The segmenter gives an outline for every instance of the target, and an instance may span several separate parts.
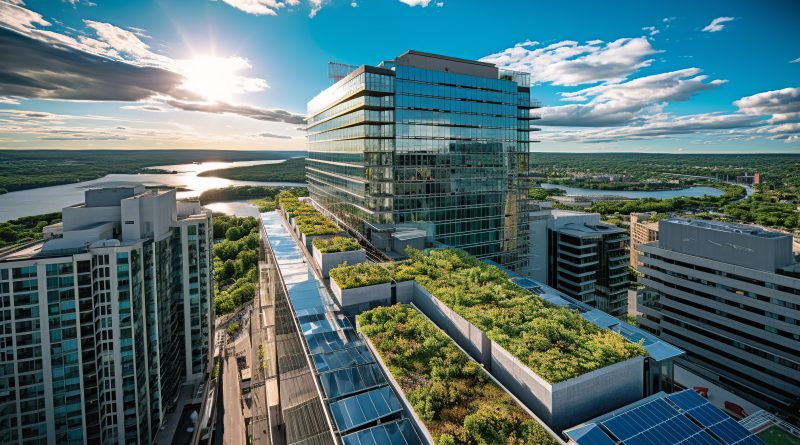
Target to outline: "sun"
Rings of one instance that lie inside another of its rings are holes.
[[[266,82],[261,79],[250,78],[242,76],[238,72],[252,68],[247,60],[239,57],[225,57],[202,56],[180,61],[179,66],[180,73],[184,76],[183,88],[196,94],[210,101],[229,101],[244,93],[262,90],[267,87]]]

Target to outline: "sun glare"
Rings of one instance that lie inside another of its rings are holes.
[[[199,95],[211,101],[228,101],[238,94],[266,89],[264,80],[244,77],[238,74],[240,71],[251,68],[250,64],[245,59],[237,57],[197,57],[192,59],[181,61],[180,66],[181,74],[185,77],[183,88]]]

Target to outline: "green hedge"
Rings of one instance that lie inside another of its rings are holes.
[[[326,254],[360,250],[361,248],[360,244],[353,238],[349,237],[336,236],[331,238],[321,239],[315,239],[312,243],[321,253]]]
[[[410,261],[393,263],[385,267],[376,264],[369,267],[345,266],[333,269],[331,275],[342,288],[356,287],[373,278],[359,275],[381,274],[380,282],[415,280],[430,293],[468,321],[486,333],[489,338],[504,348],[544,379],[553,384],[638,356],[646,356],[647,352],[640,344],[631,343],[615,332],[604,330],[582,318],[577,311],[548,304],[544,300],[513,284],[502,270],[484,263],[462,251],[453,249],[433,250],[428,254],[409,248]]]
[[[293,193],[283,192],[278,194],[276,200],[279,206],[282,206],[288,218],[294,218],[295,223],[300,231],[307,236],[328,235],[341,233],[343,231],[334,223],[326,218],[311,205],[300,201]]]
[[[557,443],[538,422],[525,412],[505,391],[486,376],[479,364],[471,360],[442,332],[413,308],[401,304],[390,307],[381,307],[358,315],[359,330],[369,338],[404,392],[415,411],[433,437],[436,444],[537,444],[544,445]]]

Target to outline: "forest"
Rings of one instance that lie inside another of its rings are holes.
[[[292,182],[305,183],[305,158],[292,158],[277,164],[266,164],[228,168],[229,169],[210,170],[202,173],[197,176],[204,176],[219,177],[232,180],[249,181],[274,182]]]
[[[221,241],[215,242],[213,265],[214,270],[215,304],[215,312],[218,316],[233,312],[240,306],[252,300],[255,294],[255,284],[258,277],[257,265],[258,261],[258,221],[252,217],[242,218],[224,215],[215,215],[213,219],[213,238]]]
[[[282,159],[297,156],[305,152],[283,151],[238,151],[216,150],[0,150],[0,194],[13,191],[78,182],[90,180],[114,173],[123,173],[128,174],[148,171],[148,167],[199,162],[221,161],[225,162]]]

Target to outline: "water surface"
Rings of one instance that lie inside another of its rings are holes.
[[[567,195],[598,196],[617,196],[632,199],[647,198],[666,199],[680,197],[698,197],[706,195],[713,196],[720,196],[724,193],[717,188],[704,186],[698,186],[675,190],[649,191],[607,190],[601,190],[571,187],[558,184],[542,183],[541,187],[547,189],[560,189],[565,190]]]
[[[201,177],[197,175],[205,171],[244,166],[280,163],[284,160],[263,160],[259,161],[212,162],[157,166],[149,168],[178,172],[174,174],[112,174],[93,180],[76,183],[18,191],[0,195],[0,222],[28,216],[60,211],[64,207],[84,202],[84,192],[88,189],[101,187],[134,185],[138,184],[149,185],[164,185],[179,188],[178,198],[196,197],[205,190],[244,185],[271,186],[304,186],[305,184],[282,182],[239,181],[215,177]]]

